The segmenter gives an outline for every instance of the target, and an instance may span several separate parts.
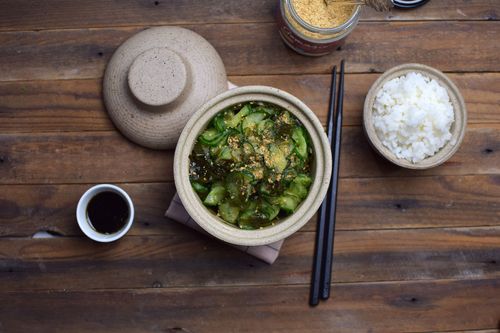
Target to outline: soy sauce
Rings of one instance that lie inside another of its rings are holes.
[[[124,227],[129,217],[129,209],[127,203],[124,198],[115,192],[106,191],[97,194],[88,202],[87,211],[88,219],[95,230],[100,233],[107,234],[112,234],[117,232]]]

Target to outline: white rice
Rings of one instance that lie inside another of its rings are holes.
[[[407,74],[391,80],[385,83],[377,94],[373,106],[373,121],[376,132],[383,145],[393,152],[398,158],[403,158],[411,162],[415,163],[433,155],[443,147],[452,137],[450,130],[454,120],[454,114],[453,107],[446,89],[434,80],[415,72],[411,72]]]

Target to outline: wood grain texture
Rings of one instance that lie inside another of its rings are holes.
[[[37,10],[33,10],[33,3],[28,0],[20,0],[13,4],[7,1],[0,2],[0,30],[30,30],[93,27],[128,26],[137,25],[166,25],[185,24],[273,22],[273,16],[278,0],[247,0],[243,1],[219,0],[206,0],[202,2],[191,0],[128,0],[117,2],[110,0],[89,0],[72,3],[62,0],[42,1],[37,3]],[[452,2],[444,0],[433,0],[424,6],[415,10],[408,11],[402,10],[394,10],[387,14],[381,14],[367,8],[363,11],[362,20],[497,20],[500,15],[500,5],[497,1],[485,0],[456,0]]]
[[[421,177],[417,182],[412,178],[341,179],[339,186],[339,198],[337,214],[337,230],[356,230],[482,226],[500,226],[500,180],[498,175],[476,176],[447,176]],[[64,236],[78,236],[82,235],[76,224],[75,215],[76,205],[80,197],[90,185],[75,184],[71,185],[0,185],[0,236],[13,236],[30,237],[39,231],[47,231]],[[136,210],[135,224],[128,234],[135,235],[167,235],[178,230],[170,228],[163,215],[175,191],[174,183],[150,183],[146,184],[118,184],[130,194]],[[316,226],[315,217],[301,230],[314,231]]]
[[[288,332],[439,332],[499,333],[500,317],[500,92],[500,0],[433,0],[419,9],[381,14],[367,10],[342,50],[321,58],[302,57],[285,47],[279,38],[272,14],[278,0],[203,0],[133,0],[37,1],[21,0],[14,2],[0,1],[0,301],[0,332]],[[325,122],[330,67],[344,57],[347,61],[345,114],[332,298],[313,310],[307,306],[315,226],[314,219],[285,242],[279,260],[272,266],[162,217],[175,191],[172,181],[173,152],[146,150],[127,141],[112,127],[101,101],[101,80],[105,65],[119,44],[148,25],[181,25],[200,33],[215,46],[225,63],[231,81],[239,85],[262,84],[285,89],[306,102]],[[464,95],[469,111],[468,131],[460,151],[445,165],[421,173],[396,168],[372,152],[360,128],[362,104],[370,84],[385,70],[405,62],[420,62],[448,72]],[[118,183],[131,195],[136,207],[136,221],[128,236],[112,244],[97,244],[84,237],[76,225],[74,214],[78,198],[90,185],[103,182]],[[48,231],[52,238],[31,238],[38,231]]]
[[[106,113],[101,97],[101,80],[28,81],[0,82],[0,133],[66,131],[101,131],[115,129]],[[448,75],[457,85],[461,91],[467,104],[469,124],[500,123],[500,114],[497,110],[500,103],[500,73],[488,73],[484,74],[467,73]],[[232,76],[228,79],[238,85],[267,85],[285,90],[295,95],[303,101],[317,114],[321,121],[325,124],[328,104],[329,75],[268,75],[266,76]],[[372,83],[378,78],[380,74],[351,74],[346,76],[346,91],[344,109],[344,125],[361,125],[364,99]]]
[[[308,284],[310,280],[310,273],[314,243],[314,233],[304,232],[291,236],[283,246],[279,259],[271,266],[228,246],[176,224],[165,224],[171,230],[163,236],[129,236],[114,244],[99,244],[82,237],[74,238],[32,239],[8,238],[0,239],[0,274],[2,281],[0,292],[31,290],[83,290],[123,288],[156,288],[193,287]],[[338,283],[448,279],[469,279],[500,278],[500,227],[471,228],[371,231],[336,231],[333,282]]]
[[[77,183],[122,182],[154,182],[173,181],[173,151],[155,151],[140,147],[128,141],[117,132],[85,132],[73,133],[62,133],[18,134],[0,134],[0,184],[53,183]],[[343,131],[340,177],[379,177],[439,175],[500,174],[500,132],[497,124],[490,127],[482,127],[478,128],[470,126],[459,150],[450,160],[438,167],[423,171],[407,170],[391,164],[376,153],[370,146],[360,127],[346,127]],[[418,183],[418,177],[413,180]]]
[[[432,282],[345,284],[334,285],[331,299],[313,310],[307,306],[308,286],[287,286],[173,289],[121,290],[66,292],[7,292],[1,294],[0,319],[3,328],[9,332],[25,332],[40,325],[42,319],[45,327],[50,327],[52,332],[68,332],[77,327],[79,332],[94,332],[98,331],[115,332],[217,332],[221,331],[250,332],[412,332],[478,329],[491,329],[497,327],[500,304],[500,298],[491,296],[500,294],[500,282],[496,279],[481,279],[466,281],[440,281]]]
[[[487,329],[485,330],[469,330],[451,331],[447,331],[447,333],[500,333],[500,329]]]
[[[497,109],[500,104],[500,73],[459,73],[449,73],[449,78],[457,85],[465,100],[468,112],[468,124],[500,123],[500,114]],[[330,75],[267,75],[263,76],[233,76],[228,78],[237,85],[269,85],[290,92],[306,103],[316,114],[325,125],[326,123],[329,99]],[[345,76],[345,94],[343,114],[343,125],[361,125],[365,98],[371,86],[381,74],[350,74]],[[2,87],[0,83],[0,92]]]
[[[85,131],[116,130],[106,112],[102,98],[101,80],[65,80],[63,81],[34,81],[6,82],[0,83],[0,133],[7,133],[57,131]]]
[[[173,156],[173,151],[156,151],[140,147],[130,142],[116,132],[84,132],[80,133],[48,134],[16,134],[0,136],[1,147],[0,152],[0,178],[3,183],[16,183],[24,178],[24,183],[50,183],[55,181],[67,183],[120,182],[120,179],[132,182],[142,181],[147,182],[157,180],[173,180],[172,164]]]
[[[16,186],[10,185],[0,186],[0,236],[31,236],[40,231],[45,231],[62,236],[79,236],[83,235],[76,223],[75,214],[77,203],[84,192],[93,185],[90,184],[76,184],[72,185],[24,185]],[[166,227],[167,221],[164,214],[175,192],[174,183],[152,183],[140,184],[117,184],[130,195],[134,204],[135,212],[134,226],[128,233],[134,235],[160,235],[172,232]]]
[[[444,71],[461,72],[495,72],[500,70],[498,59],[500,44],[495,42],[500,34],[500,22],[455,22],[434,21],[430,22],[363,22],[355,29],[342,50],[320,58],[304,57],[286,48],[280,38],[274,23],[250,24],[214,24],[185,26],[199,33],[209,41],[220,54],[230,75],[329,73],[332,64],[345,58],[347,72],[382,72],[398,64],[410,62],[424,63]],[[0,34],[0,74],[0,81],[98,78],[102,77],[105,65],[118,45],[142,28],[107,28],[30,32],[8,32]],[[467,47],[457,47],[467,41]],[[413,39],[406,36],[420,36]]]

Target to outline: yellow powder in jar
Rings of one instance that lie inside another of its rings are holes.
[[[355,6],[356,5],[335,4],[335,0],[329,0],[328,6],[324,0],[292,0],[292,4],[296,12],[304,21],[313,26],[321,28],[330,28],[339,26],[348,20],[352,16]]]

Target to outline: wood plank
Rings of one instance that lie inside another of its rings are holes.
[[[469,330],[451,331],[446,331],[446,333],[500,333],[500,329],[487,329],[485,330]]]
[[[140,147],[130,142],[115,132],[81,132],[75,133],[5,134],[0,134],[0,184],[53,183],[144,182],[154,182],[173,181],[173,151],[155,151]],[[347,127],[343,130],[341,177],[379,177],[439,175],[500,174],[500,129],[496,126],[477,128],[470,125],[460,149],[450,160],[438,167],[423,171],[407,170],[391,164],[380,156],[370,147],[361,127]],[[419,182],[416,177],[413,182]]]
[[[14,3],[7,1],[0,2],[0,30],[29,30],[48,29],[145,25],[162,25],[185,24],[273,22],[274,18],[274,12],[278,2],[273,0],[247,0],[243,1],[219,0],[206,0],[202,3],[191,0],[160,0],[156,1],[148,0],[139,1],[133,0],[122,0],[119,4],[111,0],[89,0],[73,3],[62,0],[47,2],[39,2],[35,9],[29,0],[21,0]],[[402,10],[394,10],[390,13],[382,14],[367,9],[363,12],[362,20],[497,20],[500,15],[500,6],[498,2],[489,0],[458,0],[451,2],[444,0],[433,0],[424,6],[415,10],[408,11]]]
[[[343,177],[379,177],[437,175],[491,174],[500,174],[500,154],[496,154],[500,149],[500,132],[498,127],[486,128],[476,128],[469,125],[464,139],[460,148],[454,156],[440,166],[426,170],[410,170],[401,168],[389,162],[379,155],[370,147],[364,134],[360,128],[352,127],[344,129],[342,135],[342,148],[340,172]],[[418,181],[418,178],[414,178],[406,184],[409,185]]]
[[[115,182],[125,182],[173,180],[173,151],[157,151],[143,148],[132,143],[116,132],[83,132],[81,133],[44,134],[24,134],[0,135],[0,178],[2,183],[49,183],[53,182],[72,183]]]
[[[101,80],[65,80],[63,81],[32,81],[6,82],[0,83],[0,133],[12,132],[69,131],[89,131],[114,130],[115,128],[106,113],[101,94]]]
[[[397,64],[409,62],[425,63],[445,71],[456,72],[499,71],[498,55],[500,51],[500,43],[495,43],[500,33],[500,22],[454,22],[435,21],[431,22],[362,22],[353,32],[342,50],[321,58],[305,57],[298,54],[285,47],[280,38],[274,23],[250,24],[214,24],[187,26],[208,39],[220,53],[229,75],[270,74],[295,74],[328,73],[332,64],[337,63],[344,57],[347,62],[346,72],[382,72]],[[107,28],[30,32],[8,32],[0,34],[0,63],[1,81],[17,80],[95,78],[101,78],[106,63],[117,46],[141,28]],[[407,38],[407,36],[420,36],[426,40],[423,44],[419,38]],[[457,47],[466,41],[468,47]]]
[[[75,211],[78,200],[81,196],[93,184],[75,184],[71,185],[6,185],[0,186],[0,236],[31,236],[40,231],[46,231],[57,235],[72,236],[79,236],[83,235],[76,224]],[[167,228],[168,220],[163,216],[175,192],[174,183],[147,183],[145,184],[117,184],[129,193],[134,204],[135,212],[134,226],[129,233],[133,235],[149,235],[171,233],[178,229]]]
[[[459,88],[466,102],[468,113],[468,124],[500,123],[500,114],[497,110],[500,103],[500,73],[449,73],[449,77]],[[275,87],[289,92],[301,99],[312,109],[324,124],[326,124],[329,98],[330,75],[265,75],[263,76],[233,76],[229,79],[237,85],[266,85]],[[345,77],[345,89],[343,125],[361,125],[365,98],[371,86],[381,74],[350,74]],[[2,88],[0,83],[0,97]]]
[[[277,261],[271,266],[217,241],[184,228],[175,228],[175,232],[162,236],[128,236],[114,244],[97,244],[85,238],[71,238],[65,237],[50,239],[0,238],[0,273],[2,277],[0,292],[35,290],[79,290],[165,287],[278,285],[309,284],[315,234],[310,232],[300,232],[287,240]],[[496,278],[500,280],[500,227],[485,228],[431,229],[374,231],[338,231],[336,235],[333,281],[339,283],[444,279],[475,279]],[[61,284],[60,277],[64,277],[65,284]]]
[[[500,224],[500,184],[498,175],[492,176],[460,176],[413,178],[344,179],[340,180],[336,227],[344,230],[398,228],[408,228],[495,225]],[[310,228],[314,231],[314,223],[309,223]]]
[[[412,178],[341,179],[339,186],[339,198],[337,214],[337,230],[351,230],[450,227],[481,226],[500,226],[500,183],[498,175],[486,176],[446,176],[424,177],[416,181]],[[67,236],[81,235],[74,217],[76,204],[82,194],[90,185],[0,185],[0,236],[24,236],[30,237],[40,230]],[[171,228],[163,215],[175,191],[174,183],[149,183],[147,184],[120,184],[131,196],[137,212],[134,227],[128,232],[132,235],[163,235],[177,232],[178,228]],[[315,231],[316,224],[315,216],[302,230]]]
[[[0,133],[54,131],[90,131],[115,130],[107,115],[101,97],[101,80],[26,81],[0,82]],[[468,108],[468,124],[491,123],[500,123],[500,114],[497,110],[500,100],[500,73],[468,73],[464,74],[449,74],[450,78],[455,82],[462,92]],[[232,76],[228,79],[238,85],[266,85],[280,88],[297,96],[313,109],[320,119],[325,123],[328,104],[329,75],[268,75],[264,76]],[[378,78],[380,74],[348,74],[346,78],[346,91],[344,107],[344,125],[361,125],[364,99],[372,83]]]
[[[9,292],[0,294],[3,301],[0,305],[0,321],[4,330],[25,332],[46,327],[52,332],[70,332],[78,328],[78,332],[145,332],[218,332],[225,330],[244,332],[392,332],[396,327],[398,332],[436,331],[478,329],[489,329],[497,327],[500,304],[500,284],[498,280],[485,280],[396,283],[342,284],[333,286],[332,294],[334,298],[311,310],[307,304],[309,286],[285,286],[184,289],[167,289],[60,292]]]
[[[425,5],[415,9],[409,10],[393,10],[388,13],[379,13],[366,7],[361,20],[394,20],[398,21],[415,20],[498,20],[500,15],[500,3],[490,0],[480,1],[456,0],[452,1],[442,0],[432,0]]]

